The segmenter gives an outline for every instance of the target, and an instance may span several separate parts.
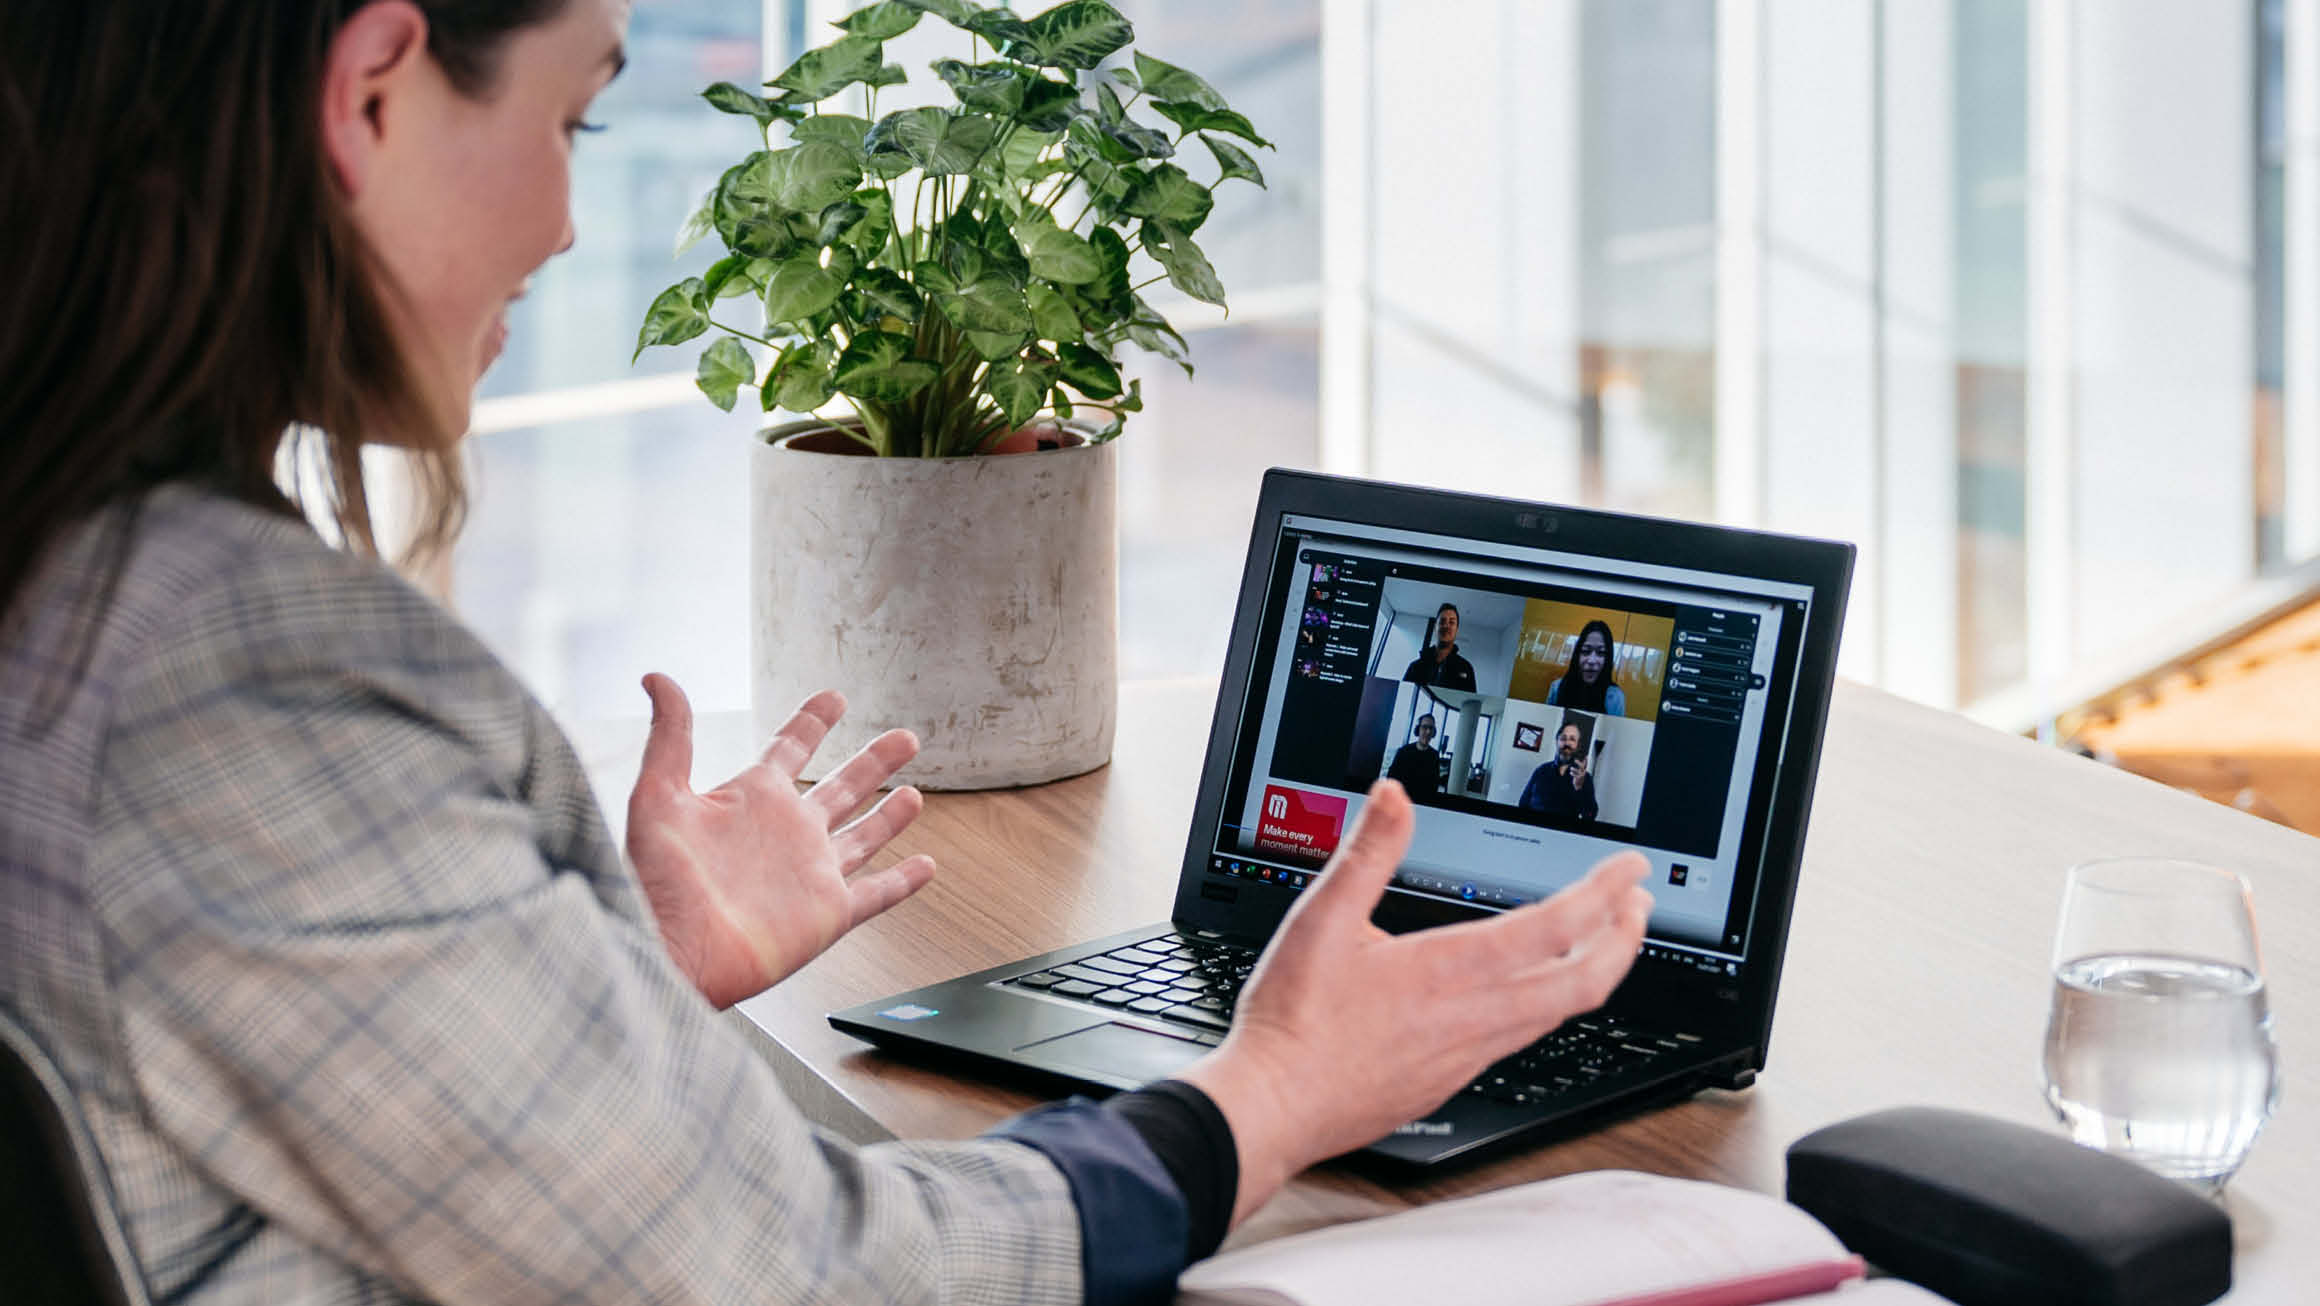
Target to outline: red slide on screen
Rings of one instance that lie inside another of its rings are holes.
[[[1267,785],[1256,840],[1258,848],[1324,858],[1335,850],[1343,826],[1348,804],[1345,798]]]

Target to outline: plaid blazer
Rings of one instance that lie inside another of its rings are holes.
[[[157,1300],[208,1302],[1019,1302],[1079,1299],[1082,1234],[1064,1170],[1022,1141],[853,1146],[805,1122],[764,1065],[672,966],[567,741],[516,680],[463,626],[381,566],[328,548],[303,522],[184,487],[146,495],[131,555],[80,676],[68,614],[101,590],[97,522],[66,538],[0,630],[0,993],[73,1081]]]

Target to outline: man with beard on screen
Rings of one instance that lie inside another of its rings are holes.
[[[1535,769],[1518,803],[1522,809],[1592,821],[1597,816],[1598,806],[1593,781],[1581,751],[1581,731],[1578,723],[1566,721],[1558,733],[1557,757]]]

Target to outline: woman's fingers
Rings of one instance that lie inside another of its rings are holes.
[[[811,758],[831,729],[843,715],[846,706],[843,696],[834,690],[825,690],[810,697],[775,734],[761,756],[761,764],[777,771],[786,779],[794,779]]]
[[[1525,967],[1560,957],[1577,945],[1603,929],[1649,872],[1649,862],[1641,854],[1629,851],[1612,855],[1597,863],[1583,878],[1546,899],[1493,917],[1453,926],[1416,936],[1444,949],[1462,946],[1462,935],[1470,933],[1490,936],[1490,948],[1511,965]]]
[[[859,819],[835,832],[831,843],[837,854],[841,874],[851,874],[873,856],[913,821],[923,808],[923,799],[918,790],[906,786],[895,790]]]
[[[834,829],[919,752],[919,740],[908,730],[895,729],[879,736],[808,791],[806,801],[821,810],[829,828]]]
[[[652,705],[652,718],[642,760],[637,788],[640,792],[650,787],[689,789],[692,763],[692,716],[688,699],[672,678],[658,672],[646,675],[641,683]]]
[[[1366,922],[1409,846],[1415,824],[1412,804],[1398,781],[1382,780],[1374,783],[1346,841],[1336,851],[1313,886],[1301,898],[1305,914],[1321,914],[1332,921],[1346,916]]]
[[[929,882],[936,870],[936,864],[930,856],[919,854],[905,859],[887,868],[858,875],[849,880],[847,886],[852,915],[851,928],[901,902]]]

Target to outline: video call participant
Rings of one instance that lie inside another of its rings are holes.
[[[1567,672],[1551,687],[1546,701],[1550,704],[1613,715],[1625,716],[1625,698],[1613,675],[1614,640],[1609,625],[1601,620],[1591,620],[1583,627]]]
[[[1440,786],[1440,752],[1432,745],[1437,729],[1432,713],[1420,715],[1413,727],[1414,742],[1405,745],[1397,751],[1388,771],[1388,777],[1401,783],[1414,802],[1426,802],[1435,796]]]
[[[1456,639],[1459,627],[1459,613],[1455,605],[1444,603],[1437,614],[1434,644],[1411,662],[1402,677],[1404,681],[1470,691],[1476,689],[1476,679],[1472,664],[1457,652]]]
[[[1585,759],[1581,754],[1581,733],[1577,724],[1566,722],[1559,731],[1557,757],[1534,771],[1518,803],[1521,808],[1551,815],[1570,816],[1585,820],[1594,820],[1599,810],[1593,782]]]

